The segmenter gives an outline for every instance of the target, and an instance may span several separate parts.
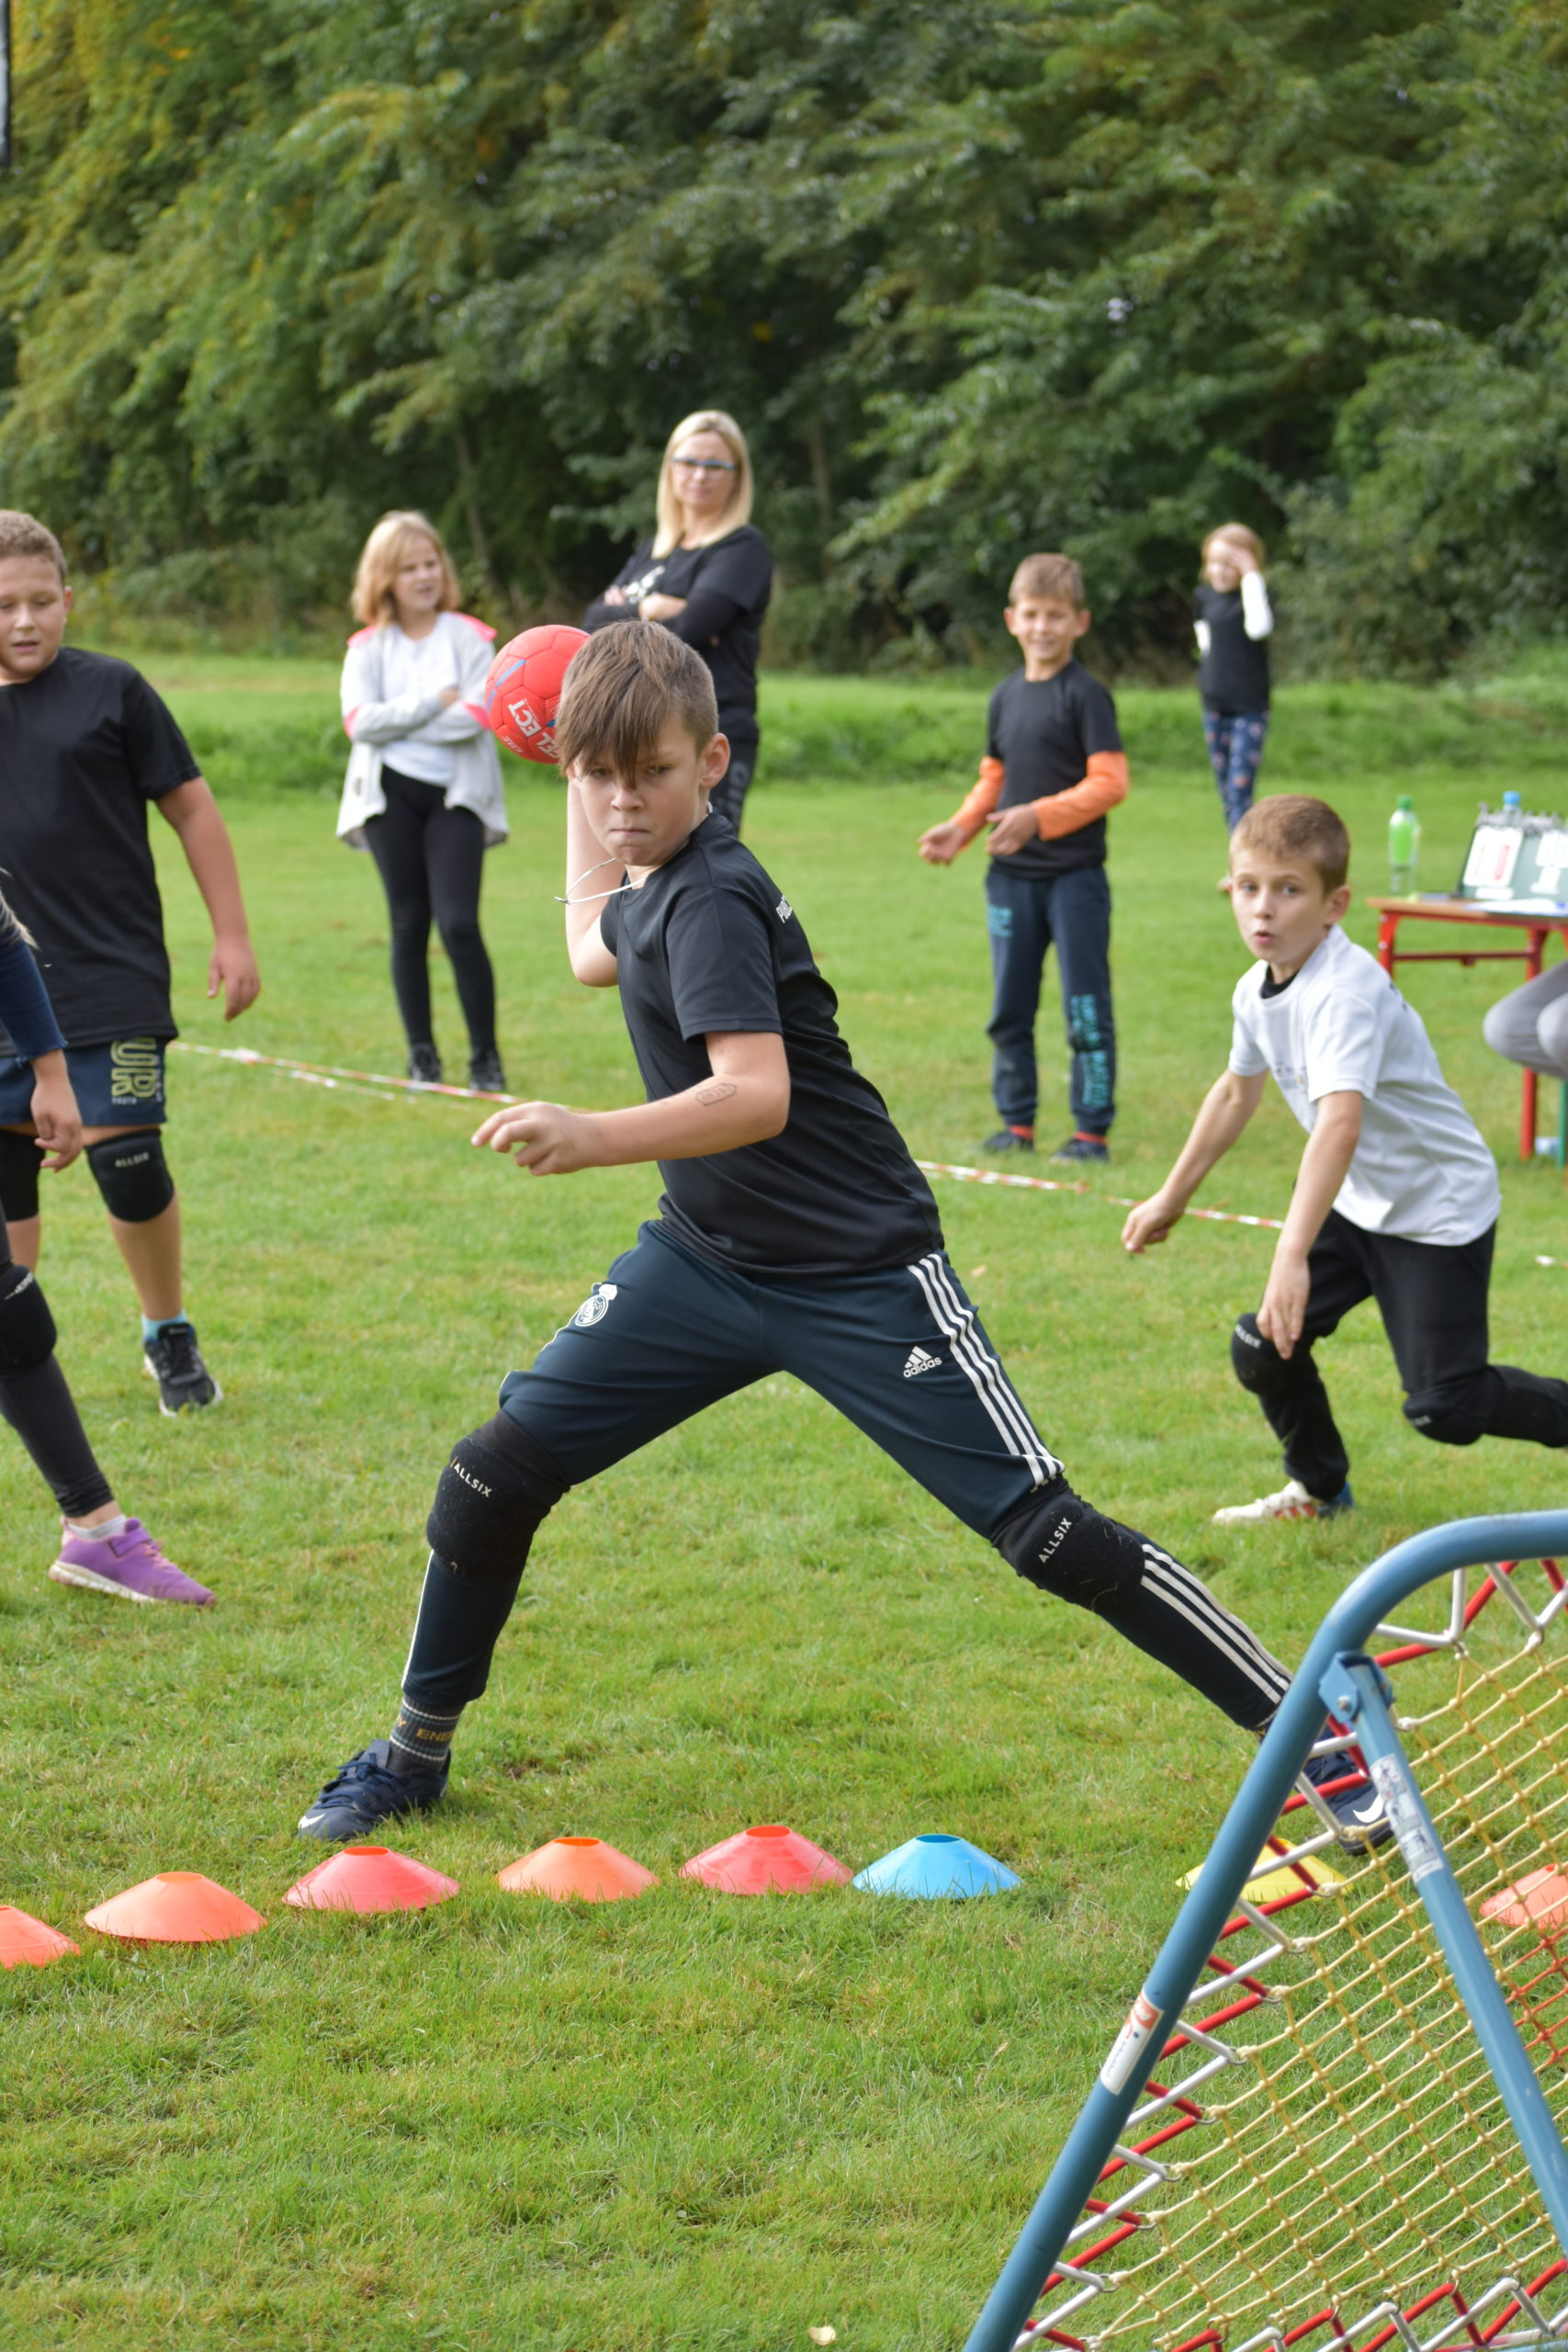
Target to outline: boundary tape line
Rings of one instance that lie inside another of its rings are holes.
[[[505,1092],[412,1080],[404,1077],[269,1056],[246,1047],[223,1048],[178,1038],[171,1048],[251,1068],[259,1068],[329,1089],[386,1100],[430,1095],[503,1104],[523,1099]],[[917,1159],[915,1163],[925,1174],[988,1186],[1090,1197],[1110,1205],[1129,1208],[1138,1204],[1130,1198],[1100,1193],[1084,1181],[1059,1181]],[[1197,1206],[1185,1212],[1190,1218],[1274,1230],[1282,1229],[1280,1220]]]
[[[245,1047],[222,1048],[177,1038],[170,1049],[252,1068],[265,1069],[303,1082],[384,1101],[430,1096],[502,1104],[523,1099],[507,1093],[445,1083],[431,1083],[391,1075],[274,1057]],[[1129,1208],[1138,1204],[1131,1198],[1100,1193],[1084,1181],[1061,1181],[917,1159],[915,1164],[927,1175],[997,1188],[1018,1189],[1092,1198],[1111,1206]],[[1272,1231],[1282,1230],[1282,1220],[1200,1206],[1187,1209],[1186,1218]],[[1532,1261],[1540,1267],[1568,1269],[1568,1260],[1537,1253]]]

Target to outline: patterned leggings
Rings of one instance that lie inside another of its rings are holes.
[[[1233,831],[1250,807],[1269,723],[1269,712],[1233,715],[1203,706],[1203,723],[1208,752],[1228,829]]]

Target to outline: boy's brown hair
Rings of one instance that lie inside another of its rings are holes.
[[[1085,593],[1082,572],[1076,560],[1058,553],[1036,553],[1024,558],[1015,571],[1009,592],[1009,605],[1015,605],[1026,598],[1061,598],[1079,612],[1085,610]]]
[[[64,553],[58,539],[45,526],[29,514],[19,510],[0,509],[0,560],[15,558],[37,558],[53,563],[63,587],[67,577]]]
[[[1231,834],[1232,850],[1242,849],[1280,858],[1299,860],[1310,865],[1318,875],[1326,895],[1344,886],[1348,871],[1350,849],[1349,832],[1341,818],[1325,801],[1303,795],[1277,795],[1255,803]]]
[[[554,728],[558,759],[564,769],[588,758],[603,759],[618,775],[628,775],[657,743],[666,725],[674,720],[704,751],[719,729],[715,692],[710,672],[692,648],[665,628],[634,620],[615,624],[594,634],[570,663]]]

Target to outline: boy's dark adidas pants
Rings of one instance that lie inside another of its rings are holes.
[[[1335,1498],[1345,1485],[1350,1464],[1312,1353],[1314,1341],[1331,1335],[1348,1312],[1370,1297],[1377,1301],[1405,1393],[1404,1414],[1416,1429],[1439,1442],[1466,1446],[1489,1434],[1552,1446],[1568,1445],[1568,1383],[1488,1362],[1488,1291],[1495,1227],[1465,1245],[1447,1246],[1369,1232],[1331,1210],[1307,1261],[1311,1288],[1302,1337],[1287,1360],[1260,1333],[1254,1316],[1243,1316],[1232,1334],[1233,1363],[1243,1385],[1258,1396],[1271,1427],[1283,1444],[1285,1471],[1321,1501]]]
[[[502,1408],[567,1488],[587,1480],[706,1407],[766,1375],[787,1371],[824,1396],[969,1527],[1018,1551],[1008,1527],[1032,1524],[1035,1506],[1084,1512],[1033,1426],[941,1250],[905,1268],[815,1280],[757,1280],[699,1257],[650,1223],[528,1371],[509,1374],[501,1390]],[[1153,1543],[1087,1511],[1102,1536],[1133,1557],[1132,1591],[1096,1606],[1134,1644],[1172,1668],[1237,1722],[1253,1726],[1272,1713],[1289,1682],[1285,1671],[1188,1571]],[[431,1724],[451,1719],[485,1689],[492,1647],[512,1609],[522,1574],[462,1576],[432,1555],[404,1682],[405,1708]],[[1044,1584],[1029,1552],[1019,1572]]]
[[[986,894],[994,982],[993,1010],[987,1031],[994,1048],[992,1083],[997,1110],[1007,1125],[1032,1126],[1039,1100],[1035,1030],[1046,953],[1055,945],[1071,1065],[1070,1104],[1075,1128],[1083,1134],[1106,1135],[1114,1119],[1115,1044],[1109,960],[1111,906],[1108,878],[1101,865],[1046,876],[1017,873],[1005,857],[993,856],[986,871]]]

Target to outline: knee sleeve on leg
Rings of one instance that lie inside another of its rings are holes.
[[[32,1270],[11,1261],[0,1267],[0,1374],[12,1374],[33,1371],[49,1360],[56,1342],[56,1326]]]
[[[1262,1393],[1283,1363],[1273,1344],[1260,1332],[1255,1316],[1247,1314],[1240,1317],[1234,1328],[1231,1341],[1233,1368],[1241,1385],[1253,1394]]]
[[[9,1223],[29,1220],[39,1214],[39,1179],[40,1154],[34,1137],[0,1128],[0,1212]]]
[[[500,1411],[483,1428],[458,1442],[442,1474],[425,1531],[433,1552],[457,1576],[479,1580],[516,1577],[524,1568],[535,1531],[569,1486],[547,1453],[511,1416]]]
[[[175,1184],[165,1163],[161,1135],[153,1128],[107,1139],[88,1148],[85,1156],[108,1213],[123,1223],[148,1223],[164,1212],[175,1197]]]
[[[1402,1407],[1405,1417],[1423,1435],[1436,1442],[1455,1446],[1471,1446],[1488,1431],[1485,1376],[1483,1373],[1407,1396]]]
[[[1112,1618],[1132,1602],[1143,1582],[1145,1553],[1135,1533],[1086,1504],[1066,1484],[1032,1499],[1012,1515],[991,1540],[1021,1577],[1066,1601]]]

